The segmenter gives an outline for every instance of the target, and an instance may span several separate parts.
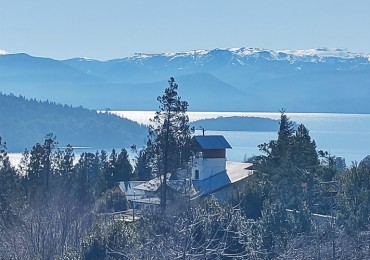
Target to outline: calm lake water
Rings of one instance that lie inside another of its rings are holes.
[[[333,155],[345,158],[348,166],[353,161],[361,161],[365,156],[370,154],[370,114],[345,114],[323,113],[286,113],[290,118],[298,124],[303,123],[310,131],[311,138],[315,140],[318,149],[328,151]],[[206,131],[206,134],[220,134],[225,136],[233,148],[227,151],[227,156],[228,160],[237,161],[242,161],[245,157],[249,157],[260,154],[257,146],[262,143],[277,139],[277,132],[259,132],[237,131]],[[209,118],[238,116],[255,117],[261,117],[275,119],[280,119],[280,113],[244,112],[188,112],[190,121]],[[110,111],[119,116],[124,117],[143,124],[149,124],[149,119],[154,117],[155,111]],[[22,154],[17,153],[11,153],[10,156],[13,164],[18,165]],[[77,156],[84,151],[93,152],[97,150],[76,149],[75,152]],[[129,151],[131,148],[125,148]],[[198,134],[202,134],[199,130]]]
[[[298,124],[303,123],[310,131],[311,138],[315,140],[318,149],[328,151],[333,155],[346,158],[346,163],[349,164],[353,161],[361,161],[366,155],[370,154],[370,114],[346,114],[324,113],[286,113],[290,118]],[[277,132],[259,132],[237,131],[206,131],[206,134],[223,134],[233,148],[227,151],[227,156],[229,160],[238,161],[242,161],[245,156],[250,157],[250,156],[260,154],[257,145],[277,138]],[[280,113],[246,112],[188,112],[190,121],[209,118],[237,116],[253,117],[261,117],[275,119],[280,119]],[[154,116],[155,111],[110,111],[115,114],[143,124],[149,124],[149,119]]]

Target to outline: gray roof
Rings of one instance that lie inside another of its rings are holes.
[[[203,136],[194,136],[193,139],[200,148],[203,149],[207,150],[210,149],[221,149],[232,148],[230,144],[227,141],[222,135],[207,135]]]
[[[251,163],[231,162],[226,160],[226,171],[221,172],[211,176],[203,180],[194,180],[190,181],[185,179],[181,180],[168,180],[167,184],[172,189],[183,194],[186,193],[193,199],[213,193],[227,186],[240,181],[253,174],[255,172],[250,169],[252,165]],[[160,205],[160,198],[155,194],[153,192],[157,191],[161,184],[159,178],[155,178],[149,181],[141,181],[121,182],[120,185],[121,189],[127,193],[129,200],[138,203],[151,204]],[[167,177],[171,177],[169,173]]]
[[[253,170],[248,169],[253,165],[250,163],[231,162],[227,161],[226,166],[226,171],[221,172],[214,175],[206,179],[202,180],[193,180],[193,184],[195,188],[199,193],[204,195],[212,193],[216,191],[233,183],[240,181],[253,174]]]
[[[119,183],[119,186],[122,191],[123,191],[128,199],[133,198],[140,198],[146,193],[143,191],[134,189],[137,187],[145,183],[147,181],[123,181]]]

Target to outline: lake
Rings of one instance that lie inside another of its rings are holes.
[[[328,151],[332,155],[339,156],[345,158],[348,166],[353,160],[358,162],[370,153],[370,114],[346,114],[324,113],[286,113],[290,118],[297,123],[303,123],[310,131],[310,137],[316,141],[317,149]],[[277,139],[277,132],[260,132],[238,131],[205,131],[208,135],[217,134],[224,135],[233,148],[227,151],[227,159],[233,161],[242,161],[245,157],[249,157],[260,154],[257,146],[262,143]],[[221,116],[226,117],[236,116],[257,117],[276,119],[280,119],[280,113],[248,112],[188,112],[190,121],[195,121],[201,119],[216,118]],[[142,124],[149,124],[149,119],[154,117],[155,111],[109,111],[112,113],[122,117],[127,118]],[[10,153],[9,155],[13,164],[17,165],[21,158],[21,153]],[[76,156],[85,151],[92,152],[96,150],[86,149],[75,149]],[[197,130],[195,134],[201,134],[201,130]],[[126,148],[129,152],[131,148]],[[137,144],[139,148],[141,144]]]
[[[325,113],[286,113],[290,118],[298,124],[302,123],[309,129],[311,138],[315,140],[318,149],[328,151],[332,155],[343,157],[346,159],[346,163],[349,164],[353,161],[361,161],[366,155],[370,154],[370,114],[347,114]],[[229,160],[238,161],[242,161],[245,157],[260,154],[257,145],[277,138],[277,132],[259,132],[237,131],[206,131],[206,134],[220,134],[225,136],[233,148],[227,151],[227,156]],[[255,117],[261,117],[273,119],[280,119],[280,113],[250,112],[194,112],[190,111],[188,114],[190,121],[195,121],[201,119],[236,116]],[[143,124],[149,124],[149,119],[153,118],[155,111],[110,111],[119,116],[124,117]],[[201,134],[200,129],[198,134]]]

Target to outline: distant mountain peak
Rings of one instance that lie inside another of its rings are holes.
[[[4,55],[9,54],[7,51],[0,49],[0,55]]]
[[[328,57],[349,58],[359,57],[362,56],[362,57],[366,56],[366,55],[359,53],[354,53],[349,51],[348,49],[330,48],[323,47],[323,48],[304,49],[300,50],[286,50],[280,51],[280,52],[297,56],[309,56]]]
[[[270,50],[261,48],[243,47],[238,48],[217,48],[210,50],[193,50],[181,52],[155,53],[136,53],[130,57],[125,58],[132,61],[148,60],[156,57],[158,58],[162,57],[171,60],[182,58],[190,57],[195,60],[216,55],[228,55],[236,59],[253,58],[259,58],[267,60],[287,60],[291,62],[298,61],[302,61],[317,62],[322,61],[326,58],[351,59],[356,58],[367,58],[370,62],[370,54],[356,53],[352,52],[347,49],[333,48],[326,48],[326,47],[306,49],[296,50]],[[240,60],[239,59],[240,64],[245,63]]]
[[[157,56],[162,56],[171,58],[176,57],[182,57],[191,56],[204,55],[208,54],[211,51],[207,50],[189,50],[191,51],[180,52],[176,52],[156,53],[136,53],[130,57],[128,58],[133,60],[138,59],[146,59],[151,58]]]

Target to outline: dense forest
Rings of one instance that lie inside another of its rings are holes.
[[[118,182],[128,180],[147,180],[156,176],[166,180],[167,174],[185,165],[191,154],[191,129],[186,113],[188,104],[177,95],[177,85],[172,78],[163,96],[158,97],[160,108],[151,122],[148,132],[146,146],[135,154],[134,166],[130,164],[126,150],[108,152],[83,153],[77,161],[72,148],[59,149],[55,136],[48,134],[42,142],[35,144],[30,151],[24,153],[20,165],[13,167],[10,163],[3,139],[0,144],[0,257],[4,259],[366,259],[370,258],[370,207],[370,156],[364,158],[361,162],[346,166],[343,158],[336,157],[324,151],[317,151],[315,142],[304,125],[295,126],[282,110],[277,139],[259,145],[262,155],[247,159],[253,163],[255,172],[247,180],[236,196],[227,201],[218,201],[212,195],[192,203],[187,192],[174,194],[170,201],[166,194],[166,182],[162,182],[160,207],[145,210],[135,221],[125,221],[121,214],[130,207],[126,197],[117,186]]]
[[[0,121],[2,122],[0,126],[0,134],[7,143],[9,151],[21,152],[30,147],[44,137],[47,133],[54,133],[58,138],[59,143],[64,146],[70,144],[74,146],[87,147],[109,148],[116,147],[129,147],[133,144],[143,144],[145,137],[146,127],[141,126],[134,122],[117,116],[106,113],[100,113],[80,107],[73,107],[54,103],[47,101],[38,101],[34,99],[29,100],[21,96],[8,95],[0,94]]]

